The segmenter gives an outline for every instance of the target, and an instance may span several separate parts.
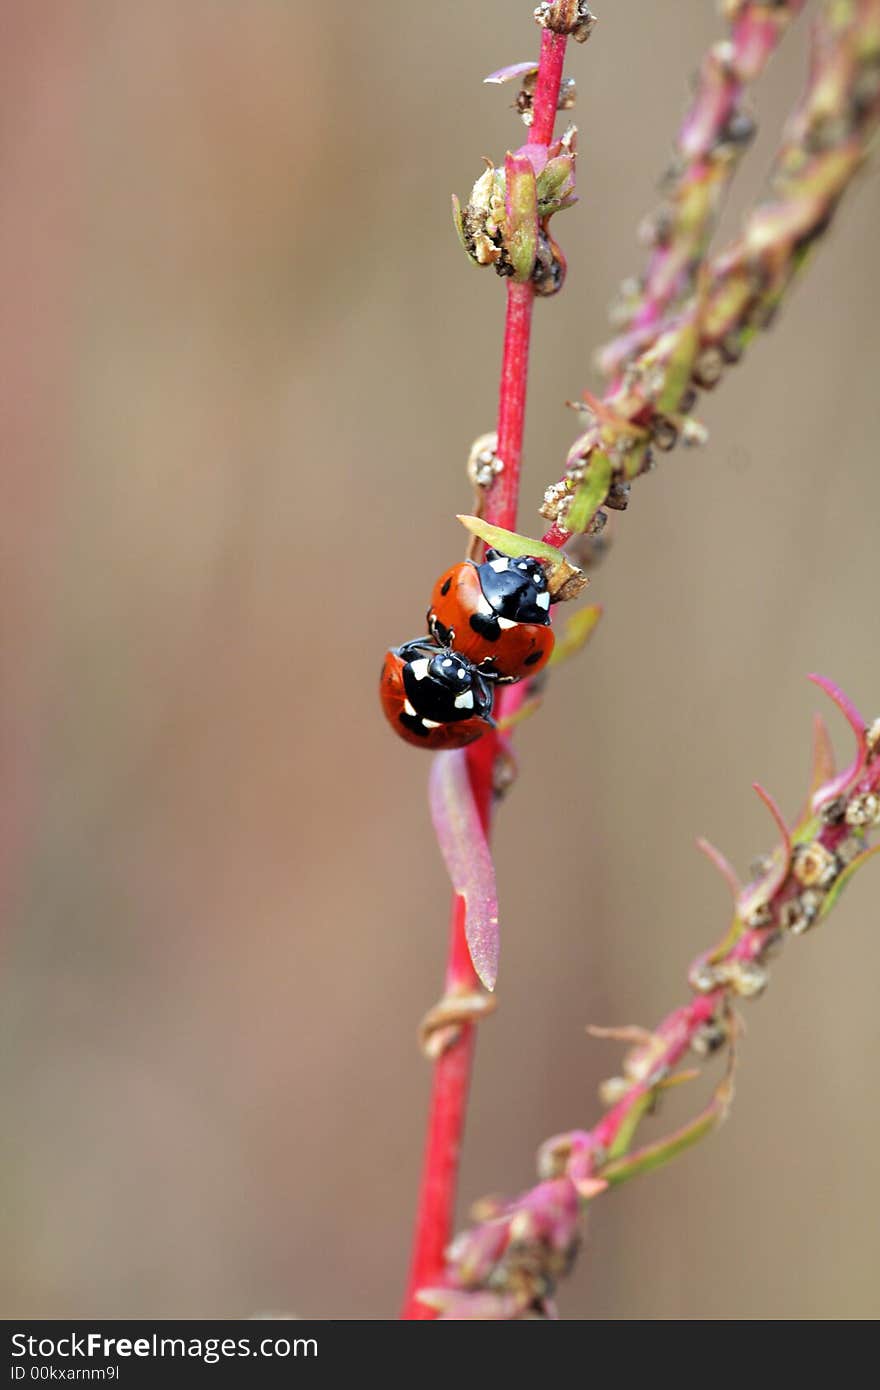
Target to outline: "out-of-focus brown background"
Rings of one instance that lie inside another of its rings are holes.
[[[493,425],[503,294],[494,276],[469,270],[451,230],[448,198],[522,137],[504,92],[479,85],[486,71],[537,52],[529,3],[332,6],[245,0],[18,5],[5,16],[0,95],[2,850],[0,1305],[5,1316],[239,1315],[274,1308],[305,1316],[393,1317],[404,1276],[429,1077],[414,1045],[415,1022],[439,992],[448,892],[425,807],[426,758],[394,741],[378,716],[374,684],[383,647],[417,634],[434,575],[463,550],[454,512],[469,507],[462,466],[471,438]],[[837,678],[869,715],[880,709],[877,627],[878,175],[864,176],[778,326],[703,406],[713,439],[703,453],[675,454],[641,482],[591,592],[607,609],[594,645],[556,680],[543,714],[521,730],[521,777],[496,826],[504,940],[499,1015],[482,1031],[461,1197],[526,1186],[539,1140],[597,1115],[596,1084],[618,1065],[618,1048],[584,1038],[586,1021],[651,1024],[683,997],[686,963],[726,925],[726,893],[692,842],[708,834],[743,868],[774,836],[748,784],[760,778],[793,812],[806,785],[814,668]],[[765,1000],[748,1007],[736,1106],[725,1130],[672,1167],[598,1203],[581,1263],[560,1299],[566,1318],[871,1316],[879,1311],[876,1206],[879,870],[857,881],[825,930],[787,948]],[[594,382],[589,363],[618,281],[643,263],[634,228],[655,197],[690,74],[720,21],[700,0],[616,0],[570,63],[580,86],[581,204],[557,226],[571,269],[564,296],[538,307],[522,529],[536,528],[535,507],[575,430],[562,402]],[[728,229],[761,185],[781,118],[801,86],[807,26],[800,23],[758,95],[762,132],[729,211]],[[648,1130],[688,1113],[682,1096]]]

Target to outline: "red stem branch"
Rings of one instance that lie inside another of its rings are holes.
[[[459,1162],[476,1039],[474,1023],[465,1023],[435,1064],[408,1288],[401,1316],[406,1320],[429,1320],[437,1313],[417,1299],[418,1289],[443,1283],[446,1251],[453,1229]],[[508,282],[504,342],[499,394],[497,454],[504,464],[486,497],[484,513],[488,521],[510,530],[516,526],[526,402],[531,323],[534,294],[532,284]],[[547,30],[542,35],[540,64],[534,100],[529,146],[551,144],[565,57],[566,37]],[[471,962],[464,932],[464,900],[456,895],[453,901],[445,986],[446,995],[473,993],[481,988]],[[493,771],[500,740],[497,734],[488,734],[468,748],[468,766],[476,802],[487,834],[491,822]]]

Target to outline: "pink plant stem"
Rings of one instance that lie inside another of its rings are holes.
[[[552,142],[565,60],[567,36],[545,29],[542,35],[539,69],[533,101],[533,117],[528,144],[547,146]]]
[[[445,1254],[453,1229],[459,1162],[476,1039],[474,1023],[462,1023],[457,1036],[435,1062],[425,1150],[408,1287],[401,1316],[406,1320],[435,1319],[436,1311],[417,1300],[418,1289],[443,1283],[445,1272]],[[526,401],[531,324],[534,295],[532,284],[509,281],[499,396],[497,453],[504,465],[485,500],[485,519],[508,530],[516,527]],[[528,147],[546,146],[552,141],[567,39],[546,29],[542,35],[541,54]],[[464,932],[464,900],[458,895],[453,901],[445,986],[446,995],[470,994],[482,989],[472,966]],[[477,807],[487,835],[491,823],[493,772],[496,756],[505,739],[493,732],[468,748],[468,767]],[[501,712],[511,712],[518,702],[515,686],[501,702]]]
[[[487,520],[508,530],[514,530],[516,526],[521,458],[526,400],[528,365],[534,292],[531,283],[523,284],[508,282],[506,318],[497,429],[498,437],[497,454],[504,465],[486,499],[485,514]]]

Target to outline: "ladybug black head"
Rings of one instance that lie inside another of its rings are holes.
[[[486,600],[497,615],[511,621],[546,625],[550,623],[549,611],[550,600],[544,568],[532,557],[508,557],[495,550],[488,550],[486,560],[478,569],[481,587]]]
[[[401,717],[404,722],[408,720],[421,731],[437,725],[477,718],[490,719],[493,701],[492,689],[470,661],[457,652],[448,648],[438,648],[423,642],[413,642],[399,649],[399,654],[405,661],[402,678],[409,708]]]

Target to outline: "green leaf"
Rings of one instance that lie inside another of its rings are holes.
[[[525,283],[531,278],[536,259],[538,240],[538,209],[535,172],[528,157],[508,153],[506,160],[506,209],[507,223],[505,243],[508,256],[514,271],[514,280],[519,283]]]
[[[574,201],[574,159],[571,154],[557,156],[549,160],[537,178],[537,195],[541,217],[546,217],[566,206]]]
[[[820,920],[824,919],[831,911],[840,895],[856,871],[868,860],[880,852],[880,842],[878,844],[862,852],[843,869],[828,892],[823,902],[820,914]]]
[[[550,566],[547,578],[548,589],[553,602],[565,601],[575,598],[585,588],[589,581],[585,573],[570,562],[563,552],[541,541],[537,541],[506,530],[473,516],[459,515],[457,519],[473,534],[480,538],[489,547],[496,548],[504,554],[516,558],[527,556],[546,561]]]
[[[610,458],[600,450],[595,450],[590,456],[587,472],[583,480],[578,487],[565,519],[565,525],[572,532],[585,531],[607,497],[611,482],[612,468]]]
[[[458,514],[457,518],[469,531],[483,541],[489,547],[497,549],[511,558],[529,557],[548,560],[555,566],[569,564],[563,552],[543,542],[526,537],[491,524],[478,517]]]
[[[668,356],[664,366],[663,383],[656,397],[655,404],[660,413],[674,413],[678,408],[689,384],[699,343],[699,326],[693,314],[661,340],[662,346],[668,350]]]
[[[614,1140],[608,1151],[610,1160],[618,1159],[627,1152],[640,1122],[653,1101],[653,1093],[650,1089],[639,1097],[628,1112],[616,1135]],[[606,1178],[606,1171],[603,1166],[602,1176]],[[612,1162],[611,1167],[616,1166]]]
[[[719,1126],[726,1116],[732,1096],[732,1083],[729,1076],[720,1085],[708,1107],[693,1121],[675,1131],[664,1139],[643,1147],[634,1153],[617,1159],[602,1167],[601,1174],[612,1186],[659,1168],[695,1144]]]

